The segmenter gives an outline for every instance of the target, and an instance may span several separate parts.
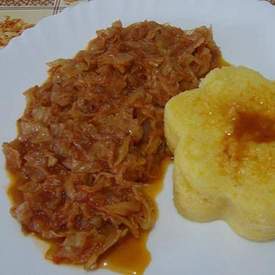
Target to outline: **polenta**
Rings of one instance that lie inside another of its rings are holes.
[[[174,97],[165,106],[165,133],[168,145],[175,158],[174,181],[174,200],[179,213],[192,220],[203,222],[218,219],[223,219],[240,235],[248,239],[262,241],[275,238],[275,87],[274,82],[266,79],[258,73],[248,68],[231,66],[213,70],[202,81],[199,88],[184,92]]]

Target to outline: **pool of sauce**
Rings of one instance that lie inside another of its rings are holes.
[[[236,115],[233,120],[233,131],[225,136],[224,145],[224,149],[223,153],[227,160],[231,162],[230,167],[235,169],[232,175],[237,180],[236,176],[238,175],[244,160],[246,158],[249,156],[249,148],[250,144],[266,144],[275,141],[275,117],[272,118],[264,114],[256,112],[247,112],[241,111],[236,113]]]
[[[147,248],[147,240],[150,232],[148,231],[142,233],[138,239],[128,235],[101,257],[99,267],[107,269],[111,271],[126,275],[130,274],[137,275],[143,274],[145,270],[151,262],[151,256],[149,251]],[[167,167],[171,161],[168,156],[161,164],[156,179],[144,187],[144,192],[154,200],[162,189],[163,185],[163,181]],[[21,180],[14,175],[8,174],[10,179],[10,184],[7,191],[9,197],[13,205],[20,204],[23,200],[22,193],[17,189],[18,185],[17,183]],[[41,238],[36,238],[34,234],[30,234],[37,240],[37,243],[42,249],[44,253],[47,251],[51,242],[41,240]],[[73,264],[68,266],[74,266]]]
[[[257,143],[267,143],[275,141],[275,120],[262,114],[254,112],[239,112],[236,120],[234,126],[233,137],[239,142],[244,142],[251,141]]]
[[[150,232],[149,231],[143,232],[141,236],[137,239],[129,235],[125,237],[122,241],[117,244],[112,248],[104,255],[102,257],[100,263],[100,267],[108,269],[112,271],[127,275],[139,275],[143,274],[145,270],[151,262],[151,256],[149,251],[147,248],[147,242],[148,236]],[[153,181],[144,188],[144,190],[148,196],[150,196],[154,201],[159,193],[163,187],[163,181],[167,167],[171,161],[170,162],[170,158],[166,158],[162,163],[159,172],[158,179]]]

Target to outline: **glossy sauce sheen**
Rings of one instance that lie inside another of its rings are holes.
[[[243,163],[244,158],[249,147],[249,144],[253,143],[260,144],[274,142],[275,140],[275,119],[261,113],[253,112],[249,112],[239,111],[233,119],[233,130],[231,134],[225,137],[225,142],[224,153],[227,159],[234,163],[234,167],[239,171],[240,167]]]
[[[151,257],[150,253],[147,248],[147,241],[150,231],[146,231],[148,232],[143,232],[141,236],[137,239],[129,235],[128,235],[117,244],[101,258],[100,267],[122,274],[132,274],[139,275],[143,274],[145,270],[151,262]],[[163,188],[163,181],[167,168],[171,161],[168,157],[163,160],[156,180],[147,185],[144,189],[145,193],[149,196],[154,200]],[[13,175],[9,175],[11,182],[7,192],[12,203],[19,203],[23,201],[22,194],[17,188],[17,183],[21,181]],[[44,246],[41,240],[37,239],[39,240],[39,245],[42,246],[43,250],[47,250]],[[48,244],[49,242],[44,243]]]
[[[243,141],[252,141],[256,143],[267,143],[271,142],[275,140],[275,120],[261,114],[255,113],[244,112],[240,112],[235,123],[234,127],[234,131],[233,133],[236,140]]]
[[[100,267],[108,269],[112,271],[117,272],[121,274],[134,274],[136,275],[143,274],[145,270],[151,262],[151,257],[150,253],[147,248],[147,241],[150,231],[142,233],[141,237],[137,239],[131,236],[126,236],[122,241],[115,245],[112,249],[102,256],[100,263]],[[159,172],[158,179],[146,186],[144,190],[154,201],[157,196],[162,189],[163,185],[163,181],[166,171],[167,167],[171,161],[167,157],[162,163],[161,167]]]

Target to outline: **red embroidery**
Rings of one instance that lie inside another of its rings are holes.
[[[0,3],[0,7],[16,7],[20,6],[27,7],[53,7],[55,2],[55,0],[1,0]]]

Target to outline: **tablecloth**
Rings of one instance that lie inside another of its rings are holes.
[[[72,4],[76,4],[76,3],[84,0],[28,0],[0,0],[0,19],[6,16],[10,16],[14,18],[20,18],[27,22],[32,23],[36,23],[43,17],[51,15],[56,14],[61,11],[68,6]]]
[[[0,0],[0,48],[5,46],[14,37],[19,35],[26,29],[32,26],[38,22],[43,17],[56,14],[60,12],[65,8],[71,5],[77,4],[78,2],[85,1],[90,1],[88,0]]]

